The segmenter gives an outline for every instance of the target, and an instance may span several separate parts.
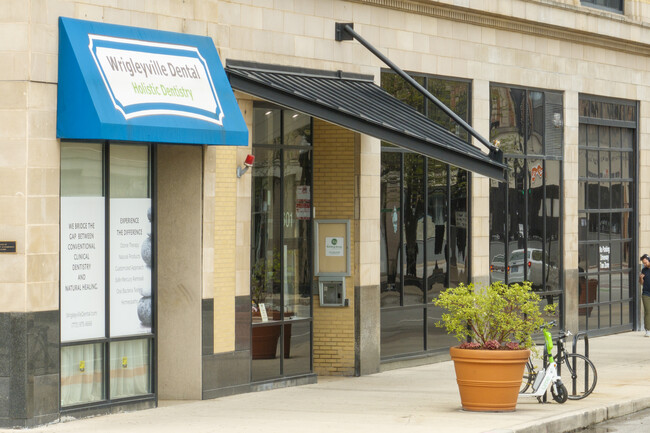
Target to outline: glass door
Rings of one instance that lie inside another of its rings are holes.
[[[311,349],[312,337],[312,234],[312,190],[311,117],[299,113],[260,103],[254,108],[253,151],[256,159],[252,177],[251,295],[252,307],[252,382],[311,373],[312,369]]]

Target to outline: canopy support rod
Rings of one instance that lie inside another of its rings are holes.
[[[335,39],[338,41],[355,39],[370,51],[390,68],[404,79],[460,125],[471,135],[475,138],[488,149],[491,159],[501,163],[503,162],[503,155],[501,150],[486,139],[475,130],[466,122],[428,91],[410,76],[395,64],[361,36],[353,30],[353,23],[336,23]],[[345,35],[346,32],[349,36]]]

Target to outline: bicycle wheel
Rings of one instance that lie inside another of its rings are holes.
[[[551,387],[551,391],[552,397],[556,402],[561,404],[567,401],[568,396],[568,392],[567,389],[563,383],[556,383]]]
[[[597,380],[597,373],[594,364],[587,358],[580,354],[566,354],[561,357],[558,365],[560,377],[568,392],[568,398],[572,400],[578,400],[587,397],[595,388]]]
[[[525,393],[530,387],[531,389],[536,376],[536,372],[530,358],[526,363],[524,373],[522,380],[522,385],[520,389],[519,393]]]

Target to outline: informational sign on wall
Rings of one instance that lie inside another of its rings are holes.
[[[331,257],[344,257],[345,247],[344,242],[346,238],[340,237],[325,237],[325,255]]]
[[[152,261],[151,214],[151,202],[150,198],[138,199],[110,199],[110,333],[112,337],[151,333],[153,307],[152,300],[151,266]]]
[[[61,255],[61,341],[66,342],[94,338],[101,338],[105,336],[105,226],[104,197],[61,197],[60,247]]]
[[[315,275],[321,277],[350,276],[350,220],[315,220],[315,240],[314,244],[315,250]]]

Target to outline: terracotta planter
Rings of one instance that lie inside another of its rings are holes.
[[[589,279],[588,284],[585,277],[581,277],[579,285],[579,304],[592,304],[596,302],[598,287],[598,279]],[[588,307],[581,307],[578,309],[579,315],[584,316],[584,315],[588,316],[592,313],[593,305]]]
[[[265,326],[254,326],[252,329],[252,359],[272,359],[276,358],[276,352],[278,349],[278,343],[281,328],[279,322],[277,325]],[[286,359],[290,357],[291,328],[292,323],[284,323],[284,358]]]
[[[520,388],[525,364],[530,355],[530,350],[472,350],[453,347],[449,350],[454,364],[463,409],[473,411],[514,411],[516,406],[518,394]]]

